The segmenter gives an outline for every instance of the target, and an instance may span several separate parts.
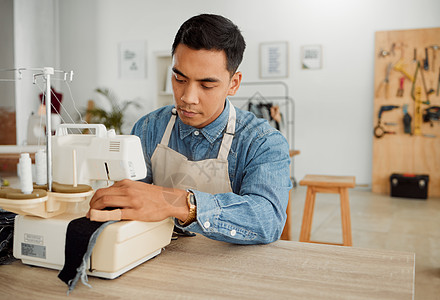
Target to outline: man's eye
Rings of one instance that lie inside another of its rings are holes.
[[[174,78],[176,81],[176,82],[181,83],[185,82],[184,81],[184,79],[179,79],[177,75],[175,75]]]
[[[203,89],[207,89],[208,90],[214,88],[214,86],[201,85]]]

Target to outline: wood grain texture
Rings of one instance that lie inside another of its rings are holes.
[[[201,236],[191,238],[180,238],[172,243],[158,256],[114,280],[105,280],[89,277],[91,289],[79,283],[75,290],[69,295],[69,299],[230,299],[372,299],[412,299],[414,291],[414,254],[390,251],[332,246],[285,241],[280,241],[267,245],[241,246],[210,240]],[[0,267],[0,286],[4,299],[59,299],[65,296],[67,286],[57,278],[57,271],[23,265],[18,261],[12,264]]]
[[[321,175],[307,175],[300,181],[300,185],[305,186],[311,185],[317,187],[331,187],[329,188],[338,187],[344,187],[353,188],[355,185],[355,176],[343,176]]]
[[[416,85],[422,88],[422,100],[425,101],[429,97],[432,106],[440,106],[440,95],[436,95],[438,82],[440,65],[440,50],[436,50],[436,60],[433,59],[433,50],[429,46],[440,45],[440,28],[429,28],[410,30],[384,31],[376,32],[375,39],[375,74],[374,79],[375,91],[373,124],[377,124],[379,108],[383,105],[397,105],[401,107],[382,113],[382,125],[386,122],[397,124],[392,126],[383,125],[386,130],[395,131],[397,134],[387,134],[381,138],[373,138],[373,155],[372,188],[373,193],[390,194],[390,185],[389,178],[392,173],[405,173],[426,174],[430,176],[428,197],[440,197],[440,123],[435,121],[432,127],[429,123],[422,123],[421,128],[422,134],[429,135],[433,137],[409,135],[404,133],[402,105],[408,104],[408,111],[412,118],[412,128],[414,128],[414,102],[411,97],[411,81],[401,72],[392,69],[389,76],[389,93],[387,98],[383,88],[383,82],[388,64],[396,65],[399,61],[403,63],[403,68],[410,78],[414,76],[417,64],[413,61],[415,48],[416,50],[416,61],[420,61],[424,76],[427,90],[433,89],[436,91],[427,97],[424,89],[420,69],[417,76]],[[383,57],[378,56],[381,50],[390,50],[393,43],[395,44],[394,54]],[[399,88],[401,77],[405,77],[403,97],[398,97],[396,92]],[[425,50],[428,46],[429,71],[423,70],[423,61],[425,57]],[[428,105],[421,104],[422,112]]]

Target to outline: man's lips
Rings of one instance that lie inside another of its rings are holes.
[[[189,110],[184,110],[186,109],[179,108],[179,111],[186,117],[194,117],[197,113],[197,112]]]

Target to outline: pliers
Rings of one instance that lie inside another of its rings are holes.
[[[385,85],[385,98],[388,99],[389,95],[389,78],[390,72],[392,68],[392,63],[389,63],[386,70],[386,75],[384,80],[380,83],[376,93],[376,98],[379,97],[379,94],[381,90],[383,85]]]

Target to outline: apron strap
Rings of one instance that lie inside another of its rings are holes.
[[[161,141],[162,146],[163,145],[168,146],[171,134],[175,123],[177,112],[175,108],[173,108],[172,111],[172,115],[168,123]]]
[[[219,150],[218,159],[227,160],[235,133],[236,117],[236,111],[234,106],[229,101],[229,115],[227,127]],[[161,141],[162,145],[168,146],[172,130],[174,126],[176,118],[177,113],[173,107],[172,115],[168,123]]]
[[[218,159],[223,160],[227,160],[228,154],[229,154],[233,139],[235,134],[236,116],[236,112],[235,108],[229,100],[229,117],[227,127],[221,144],[218,156]]]

